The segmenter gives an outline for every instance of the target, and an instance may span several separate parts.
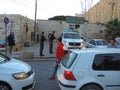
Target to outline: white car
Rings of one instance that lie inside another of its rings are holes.
[[[102,39],[92,39],[90,40],[86,43],[88,48],[107,48],[108,42],[106,40]]]
[[[34,88],[35,82],[34,80],[35,74],[34,70],[32,69],[30,65],[22,61],[17,60],[13,58],[8,57],[0,53],[0,90],[32,90]]]
[[[64,45],[64,50],[67,51],[74,49],[78,49],[81,48],[83,42],[84,44],[84,42],[81,38],[79,34],[80,33],[74,32],[63,32],[62,35],[62,42]]]
[[[61,62],[58,68],[57,74],[57,78],[59,85],[59,86],[61,89],[62,90],[120,90],[120,49],[110,48],[103,49],[99,48],[89,48],[80,50],[75,50],[73,51],[68,53]]]

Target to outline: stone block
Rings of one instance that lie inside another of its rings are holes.
[[[24,51],[23,54],[23,58],[28,59],[32,59],[34,57],[34,53],[31,51]]]

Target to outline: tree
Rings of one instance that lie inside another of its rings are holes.
[[[120,20],[119,22],[117,18],[112,20],[111,20],[105,24],[106,30],[105,29],[105,34],[107,39],[112,39],[113,38],[120,37]]]

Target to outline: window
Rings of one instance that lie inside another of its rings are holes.
[[[96,41],[97,46],[98,45],[102,45],[102,41]]]
[[[64,38],[73,39],[80,39],[80,38],[79,34],[75,33],[64,33]]]
[[[88,42],[94,45],[96,45],[94,40],[90,40],[92,41],[90,41]]]
[[[120,54],[97,54],[94,59],[93,65],[93,69],[96,70],[120,70]]]
[[[99,45],[107,45],[109,44],[105,41],[103,40],[99,40],[101,41],[96,41],[96,44]]]
[[[64,58],[61,62],[62,62],[62,63],[66,68],[70,68],[73,63],[75,60],[77,56],[77,55],[78,54],[74,53],[69,52]]]

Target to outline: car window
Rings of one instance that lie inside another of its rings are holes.
[[[66,38],[71,39],[80,39],[80,38],[79,34],[75,33],[64,33],[64,38],[68,39]]]
[[[102,41],[103,45],[108,45],[108,42],[106,41]]]
[[[103,40],[99,41],[96,41],[96,44],[99,45],[107,45],[109,44],[105,41],[101,41]]]
[[[102,41],[96,41],[96,45],[102,45]]]
[[[120,70],[120,54],[97,54],[94,59],[93,65],[93,69],[96,70]]]
[[[0,53],[0,63],[2,63],[10,60],[10,58]]]
[[[75,60],[77,56],[77,54],[72,52],[70,52],[62,59],[61,63],[67,68],[70,68],[73,63]]]
[[[89,43],[92,43],[90,44],[96,45],[94,40],[90,40]]]

